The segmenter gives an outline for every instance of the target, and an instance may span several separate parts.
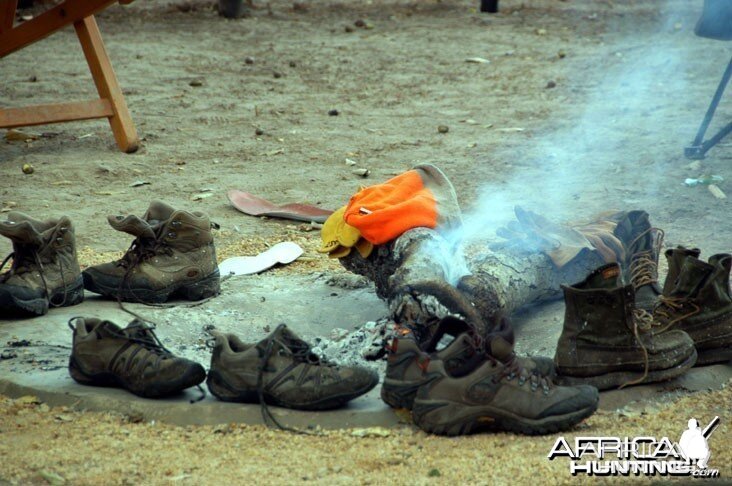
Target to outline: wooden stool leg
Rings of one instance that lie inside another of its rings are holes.
[[[94,16],[89,16],[74,24],[75,28],[100,97],[109,101],[112,107],[113,115],[108,118],[116,141],[120,149],[127,153],[135,152],[139,146],[139,140],[135,128],[101,37],[99,29]]]

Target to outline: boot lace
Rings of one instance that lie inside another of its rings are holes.
[[[628,247],[632,249],[639,241],[642,238],[650,233],[655,232],[653,238],[652,249],[636,252],[631,254],[630,271],[630,281],[635,289],[648,284],[656,284],[658,281],[658,266],[656,257],[659,253],[663,243],[664,235],[663,230],[656,228],[650,228],[636,237]]]
[[[701,312],[701,307],[686,297],[677,297],[661,296],[655,306],[653,312],[654,315],[662,318],[668,322],[657,332],[662,332],[668,329],[677,323]],[[690,308],[687,312],[685,311]]]
[[[275,344],[279,342],[291,351],[292,358],[297,362],[332,367],[336,366],[325,359],[319,357],[313,353],[309,344],[299,339],[295,339],[285,336],[282,342],[276,336],[286,325],[280,324],[265,342],[265,349],[260,360],[257,372],[257,390],[260,407],[264,423],[269,427],[272,423],[280,430],[306,435],[320,435],[320,434],[284,425],[273,415],[266,402],[264,396],[264,374],[267,370],[269,361],[272,356]]]
[[[652,314],[642,309],[635,308],[632,312],[633,329],[634,337],[642,350],[644,358],[644,371],[642,376],[635,380],[631,380],[621,385],[618,389],[642,383],[647,378],[649,369],[649,359],[647,349],[640,335],[651,332],[654,326],[658,325]]]
[[[508,361],[504,362],[500,362],[494,358],[490,359],[500,363],[504,366],[495,381],[498,382],[505,378],[508,382],[517,378],[517,385],[522,386],[528,382],[533,393],[541,387],[543,395],[548,395],[552,386],[552,382],[549,378],[538,373],[536,370],[530,371],[520,365],[519,361],[515,353],[512,353]]]

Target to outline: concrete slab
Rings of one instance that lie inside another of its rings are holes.
[[[329,335],[334,328],[353,329],[387,314],[386,306],[375,296],[372,286],[362,286],[357,279],[342,279],[334,286],[324,275],[291,275],[279,272],[253,276],[231,278],[223,282],[221,296],[194,307],[182,302],[169,308],[126,304],[128,308],[158,323],[157,333],[165,345],[174,352],[208,365],[211,353],[206,346],[207,335],[203,327],[212,325],[224,331],[237,333],[246,341],[259,341],[280,322],[286,323],[307,340]],[[72,406],[79,409],[121,412],[147,421],[156,420],[184,425],[240,422],[262,423],[259,405],[223,403],[210,396],[197,403],[189,403],[200,395],[194,388],[181,396],[162,400],[142,399],[122,390],[80,386],[72,381],[66,370],[71,336],[66,323],[73,316],[98,316],[123,324],[132,319],[116,303],[88,294],[85,303],[74,307],[54,309],[45,317],[22,320],[0,319],[0,348],[13,358],[0,360],[0,393],[13,397],[33,394],[49,404]],[[671,382],[606,392],[601,395],[601,409],[615,409],[631,407],[640,408],[678,394],[718,388],[732,379],[732,365],[718,365],[692,370],[684,376]],[[378,388],[337,411],[312,413],[272,408],[283,423],[299,427],[320,426],[324,428],[381,426],[392,426],[399,422],[398,416],[380,401]],[[559,301],[521,312],[514,318],[517,340],[517,351],[522,354],[553,356],[563,317],[563,303]]]

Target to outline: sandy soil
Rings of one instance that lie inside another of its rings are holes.
[[[106,214],[142,213],[154,197],[184,208],[207,211],[223,227],[218,236],[219,255],[252,254],[287,238],[304,245],[308,258],[277,272],[340,271],[337,265],[314,254],[318,233],[301,231],[300,224],[246,217],[229,207],[225,194],[229,188],[240,188],[277,202],[306,202],[336,209],[361,185],[379,182],[420,162],[435,162],[454,181],[462,207],[493,217],[508,217],[505,208],[519,202],[560,220],[577,220],[609,208],[649,210],[655,224],[666,230],[666,243],[701,246],[705,255],[729,250],[728,201],[716,199],[703,187],[683,188],[683,178],[715,173],[729,179],[729,145],[716,148],[702,164],[690,165],[681,152],[693,136],[729,55],[725,44],[692,36],[701,2],[646,0],[610,1],[502,0],[502,13],[490,17],[476,12],[477,2],[460,0],[409,2],[389,0],[341,3],[328,0],[260,3],[252,18],[230,21],[218,17],[207,1],[177,2],[150,0],[108,9],[98,20],[143,143],[134,156],[118,152],[106,124],[100,121],[27,128],[39,138],[29,142],[0,141],[0,211],[21,210],[40,218],[68,213],[75,222],[83,266],[110,259],[130,243],[106,225]],[[313,480],[395,482],[469,481],[479,483],[567,480],[565,465],[545,461],[551,440],[489,435],[452,440],[435,438],[405,428],[386,439],[355,439],[346,430],[324,438],[299,437],[239,425],[223,431],[127,423],[120,417],[41,410],[41,406],[4,400],[0,406],[0,480],[41,481],[40,471],[55,472],[75,483],[260,480],[266,477],[282,483],[305,477]],[[0,61],[0,106],[14,106],[92,97],[95,91],[73,32],[69,29]],[[689,397],[651,416],[622,418],[604,412],[577,433],[677,434],[690,413],[728,415],[730,389]],[[719,448],[712,460],[729,474],[730,452]],[[371,171],[367,180],[355,175],[346,158]],[[730,430],[724,421],[714,441],[729,442]],[[20,171],[26,162],[35,166],[32,175]],[[0,254],[10,250],[9,242],[0,240]],[[73,416],[69,422],[55,418],[59,413]],[[193,201],[205,189],[213,196]],[[372,28],[353,26],[361,18]],[[448,125],[449,133],[438,133],[438,125]],[[465,62],[477,56],[489,63]],[[722,105],[719,120],[731,111]],[[427,477],[432,468],[441,476]]]
[[[540,477],[543,484],[565,484],[573,482],[565,458],[546,459],[557,436],[518,438],[512,434],[497,433],[455,438],[432,437],[408,425],[388,431],[388,437],[355,437],[359,430],[319,431],[320,436],[304,436],[253,426],[234,424],[211,427],[178,427],[157,423],[134,423],[136,418],[109,414],[74,412],[64,408],[50,408],[31,397],[12,400],[0,396],[0,483],[60,483],[65,480],[72,484],[288,484],[313,481],[323,484],[534,484]],[[576,436],[665,436],[676,442],[691,416],[706,424],[716,415],[728,416],[732,390],[728,385],[724,390],[685,397],[675,402],[622,413],[601,411],[564,436],[571,441]],[[729,448],[732,432],[728,421],[724,420],[708,441],[712,454],[708,466],[718,469],[723,480],[732,474],[732,453]],[[647,483],[648,478],[636,478]]]

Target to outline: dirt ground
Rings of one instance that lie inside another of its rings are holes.
[[[703,2],[679,0],[502,0],[499,15],[478,14],[477,2],[460,0],[405,2],[388,0],[342,3],[327,0],[258,2],[251,18],[230,21],[217,16],[210,1],[138,1],[126,7],[114,6],[97,18],[143,144],[132,156],[118,152],[106,122],[99,121],[26,128],[37,139],[26,142],[0,140],[0,211],[21,210],[39,218],[69,214],[75,223],[82,266],[106,261],[127,247],[130,241],[107,226],[106,214],[142,214],[152,198],[209,214],[223,227],[217,235],[218,256],[251,255],[287,238],[306,248],[306,258],[277,272],[341,272],[338,265],[314,254],[320,238],[297,223],[247,217],[229,207],[225,191],[236,187],[279,203],[307,202],[335,210],[361,185],[376,184],[422,161],[439,165],[454,183],[464,210],[505,220],[512,204],[523,204],[558,220],[578,220],[608,208],[648,210],[654,224],[666,230],[666,246],[695,245],[706,255],[729,250],[728,199],[716,199],[705,187],[683,187],[683,179],[713,173],[727,179],[718,186],[729,191],[731,144],[720,145],[701,163],[691,164],[681,153],[692,139],[728,59],[726,44],[694,37],[693,28]],[[502,434],[443,440],[404,428],[384,439],[352,437],[348,430],[313,439],[239,425],[219,431],[209,427],[176,428],[158,424],[129,424],[121,417],[45,409],[41,404],[0,401],[0,482],[43,482],[42,472],[58,474],[75,484],[188,482],[203,483],[313,480],[374,483],[464,482],[493,484],[570,481],[565,464],[546,461],[551,438],[523,438]],[[74,33],[68,29],[0,61],[0,107],[91,98],[96,94]],[[729,443],[729,389],[691,396],[647,415],[629,418],[601,412],[574,433],[677,434],[692,412],[708,420],[716,413],[724,418],[713,442]],[[730,452],[718,447],[711,460],[729,478]],[[371,170],[367,179],[352,173],[357,167]],[[0,240],[0,255],[10,251],[9,242]],[[723,100],[717,121],[730,113]],[[22,165],[33,164],[33,174],[23,174]]]

